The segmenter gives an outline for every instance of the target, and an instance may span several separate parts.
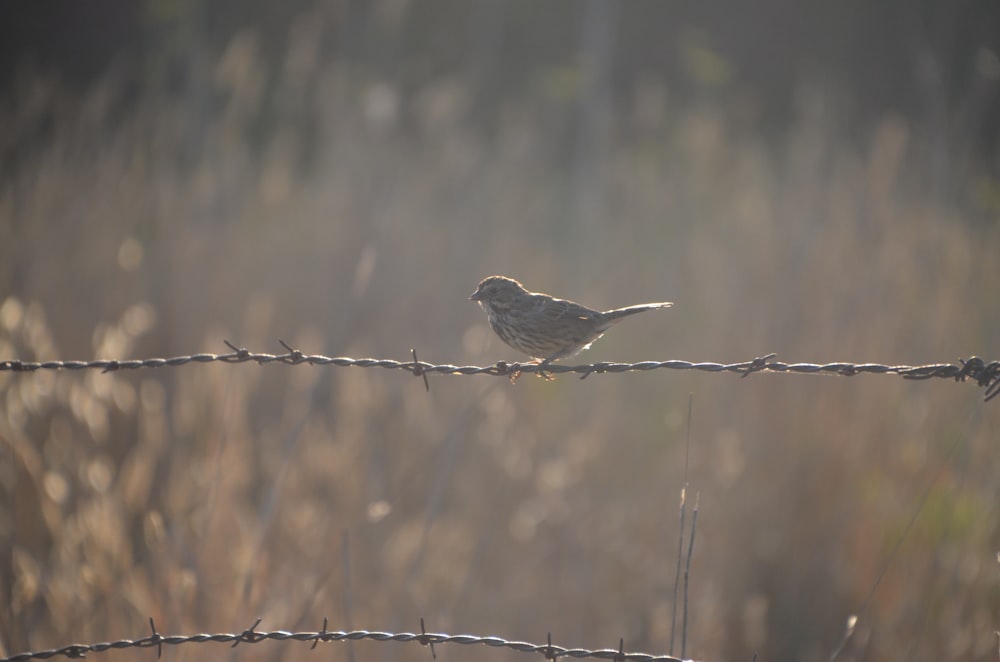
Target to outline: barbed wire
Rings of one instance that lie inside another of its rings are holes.
[[[324,618],[322,630],[314,632],[256,631],[261,619],[257,619],[249,628],[239,633],[228,633],[181,635],[163,635],[158,632],[152,618],[149,618],[151,634],[139,639],[123,639],[115,641],[86,644],[72,644],[58,648],[20,653],[6,658],[0,658],[0,662],[24,662],[30,660],[42,660],[60,656],[75,659],[84,657],[89,653],[98,653],[114,649],[139,648],[156,648],[158,658],[162,656],[164,645],[198,644],[211,642],[230,643],[233,649],[241,643],[256,644],[267,640],[312,642],[313,649],[321,642],[368,640],[379,642],[417,643],[431,648],[432,656],[436,659],[435,644],[485,645],[491,647],[508,649],[521,653],[537,653],[554,662],[559,658],[592,658],[625,662],[683,662],[681,658],[624,651],[624,640],[620,638],[618,649],[602,649],[566,648],[551,644],[551,632],[545,645],[508,640],[495,636],[457,635],[425,632],[421,621],[421,633],[395,633],[363,630],[345,631],[331,631],[327,629],[328,621]]]
[[[616,373],[661,369],[694,370],[708,372],[734,372],[744,377],[757,372],[820,374],[851,376],[862,374],[895,374],[907,379],[951,378],[957,382],[969,379],[985,389],[984,400],[988,401],[1000,394],[1000,361],[989,362],[975,356],[952,363],[917,365],[891,365],[876,363],[837,362],[820,364],[803,362],[787,363],[775,360],[776,354],[769,354],[738,363],[694,362],[680,360],[646,361],[631,363],[603,362],[573,366],[560,364],[530,362],[522,363],[501,361],[487,366],[461,366],[449,364],[432,364],[418,360],[416,350],[411,350],[413,361],[400,361],[389,359],[334,357],[306,354],[278,340],[287,351],[282,354],[257,353],[233,344],[226,340],[225,344],[234,351],[224,354],[203,353],[165,358],[118,360],[69,361],[63,360],[36,362],[13,359],[0,361],[0,372],[32,372],[40,370],[73,370],[96,369],[107,372],[214,362],[300,365],[400,369],[422,378],[429,390],[428,374],[505,376],[514,379],[524,373],[537,373],[544,376],[566,373],[580,374],[582,380],[593,374]]]

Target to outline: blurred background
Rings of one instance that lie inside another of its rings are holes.
[[[774,351],[782,361],[932,363],[976,355],[1000,360],[1000,286],[1000,6],[993,2],[712,2],[305,0],[99,0],[3,4],[0,14],[0,360],[139,358],[228,351],[222,341],[280,354],[279,337],[308,353],[393,359],[479,365],[524,359],[498,341],[469,295],[483,276],[501,272],[539,290],[601,308],[671,299],[675,308],[630,319],[580,357],[581,361],[742,361]],[[404,372],[372,369],[211,364],[118,373],[0,374],[0,654],[146,635],[151,615],[162,633],[240,631],[261,616],[260,629],[362,629],[462,632],[578,647],[668,652],[689,395],[693,398],[688,495],[701,500],[691,577],[687,654],[707,659],[826,660],[836,648],[851,614],[862,616],[840,659],[995,660],[1000,619],[1000,407],[973,385],[870,376],[736,375],[660,371],[557,379],[433,376],[430,391]],[[303,645],[267,643],[237,649],[234,659],[294,659]],[[360,641],[355,654],[392,660],[429,652]],[[439,646],[441,659],[512,659],[516,653]],[[164,650],[168,659],[214,659],[222,648],[209,644]],[[347,660],[348,644],[328,644],[328,654]]]

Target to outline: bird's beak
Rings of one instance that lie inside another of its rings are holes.
[[[469,298],[470,300],[475,301],[480,301],[481,299],[481,293],[479,289],[477,289]]]

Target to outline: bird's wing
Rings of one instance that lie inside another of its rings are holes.
[[[539,300],[535,307],[533,313],[536,319],[543,320],[547,322],[556,322],[567,318],[586,319],[591,319],[599,313],[586,307],[571,301],[553,298],[548,298],[545,301]]]

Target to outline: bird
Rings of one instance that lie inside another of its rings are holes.
[[[490,326],[500,339],[509,346],[541,362],[543,366],[555,361],[572,357],[587,349],[612,326],[628,316],[649,310],[670,308],[673,302],[646,303],[604,311],[596,310],[572,301],[556,298],[544,293],[531,292],[515,279],[498,275],[483,278],[469,299],[478,302],[486,312]]]

